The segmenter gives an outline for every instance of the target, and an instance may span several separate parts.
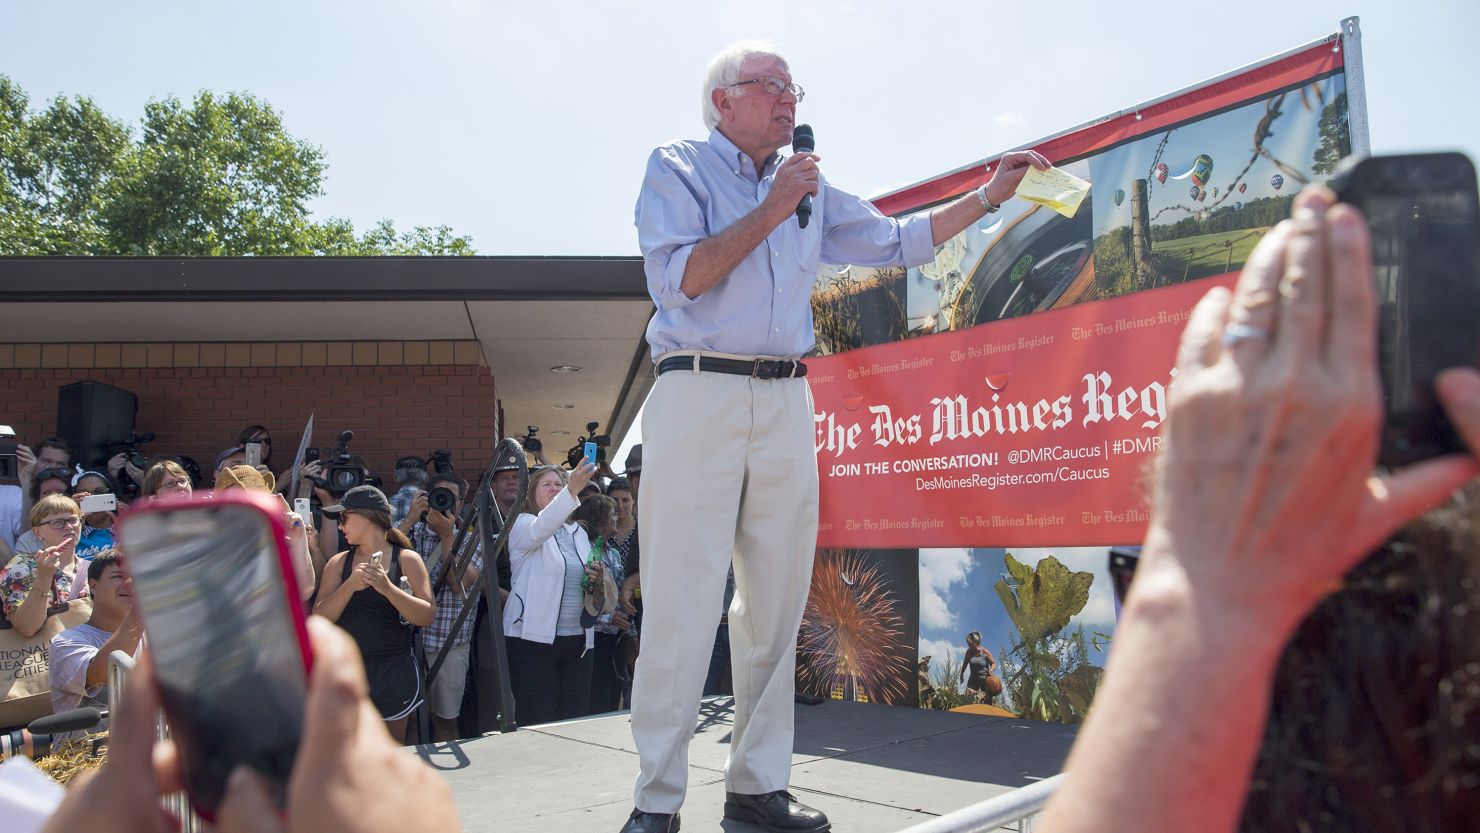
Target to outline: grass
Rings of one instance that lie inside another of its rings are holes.
[[[1185,273],[1171,276],[1174,281],[1190,280],[1240,270],[1251,252],[1268,229],[1261,228],[1229,231],[1153,243],[1152,250],[1164,265]]]

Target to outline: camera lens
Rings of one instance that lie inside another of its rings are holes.
[[[428,494],[428,507],[432,510],[443,512],[451,511],[456,503],[456,496],[451,490],[444,487],[438,487],[431,490]]]

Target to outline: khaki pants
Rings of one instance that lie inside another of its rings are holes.
[[[727,571],[733,557],[736,591],[729,612],[735,715],[725,782],[730,791],[755,795],[788,787],[793,741],[796,636],[808,594],[817,532],[818,495],[812,399],[806,379],[762,380],[736,375],[680,370],[660,375],[646,402],[643,416],[644,466],[639,499],[643,632],[632,697],[632,728],[642,764],[635,791],[635,806],[644,812],[674,813],[682,806],[687,784],[688,752],[723,603]]]

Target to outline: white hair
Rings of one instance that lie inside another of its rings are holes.
[[[713,102],[712,91],[735,84],[740,80],[741,66],[747,58],[756,55],[776,57],[785,63],[785,59],[771,42],[748,40],[734,43],[725,47],[711,59],[706,72],[702,91],[704,124],[709,130],[715,129],[720,124],[720,112]]]

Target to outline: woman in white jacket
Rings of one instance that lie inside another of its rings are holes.
[[[528,491],[517,507],[508,543],[512,570],[512,592],[504,607],[504,626],[516,719],[521,727],[587,715],[593,666],[593,627],[583,627],[583,575],[596,582],[602,578],[602,563],[586,564],[591,544],[585,530],[568,519],[579,503],[577,496],[595,472],[595,465],[585,459],[568,477],[564,471],[551,465],[537,468],[530,474]]]

